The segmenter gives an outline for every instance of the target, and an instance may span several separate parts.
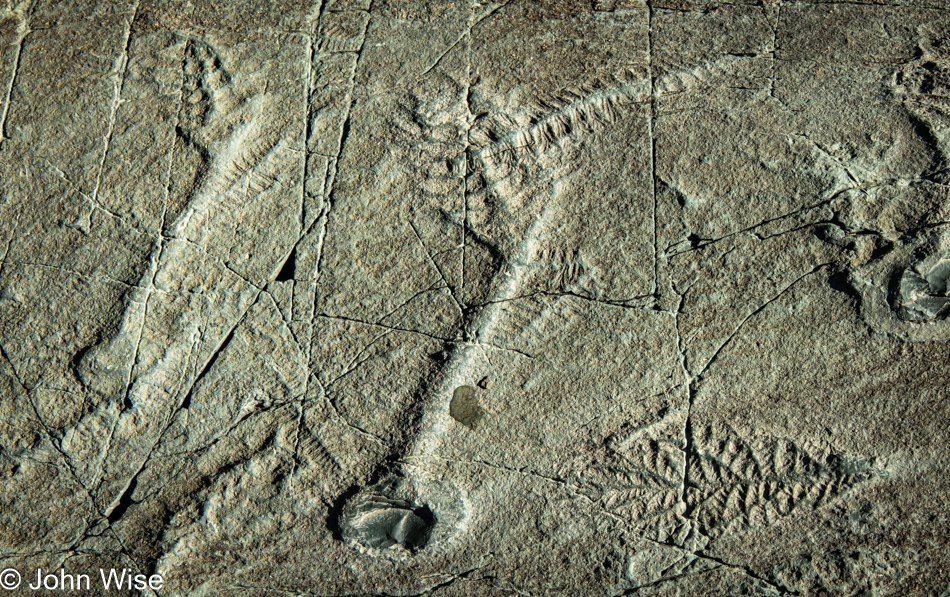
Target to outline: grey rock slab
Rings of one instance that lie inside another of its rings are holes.
[[[949,589],[946,503],[948,288],[948,153],[950,149],[950,11],[939,2],[767,2],[517,0],[466,4],[395,0],[257,3],[143,2],[7,2],[0,14],[0,561],[32,581],[38,568],[96,575],[99,567],[163,575],[165,588],[124,593],[166,595],[942,595]]]

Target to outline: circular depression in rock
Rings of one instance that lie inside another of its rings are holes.
[[[902,273],[899,284],[900,299],[896,310],[900,318],[906,321],[929,321],[946,319],[950,312],[950,261],[950,255],[932,255],[907,267]]]
[[[343,525],[344,537],[368,548],[382,549],[400,546],[412,552],[422,548],[428,543],[432,530],[436,523],[435,515],[428,506],[414,504],[406,500],[388,497],[376,494],[370,494],[363,496],[356,496],[351,508],[345,509]]]

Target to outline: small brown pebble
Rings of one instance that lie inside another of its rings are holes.
[[[475,388],[466,385],[457,387],[454,391],[449,410],[451,417],[463,425],[471,429],[475,427],[476,422],[480,419],[484,411],[481,408],[475,396]]]

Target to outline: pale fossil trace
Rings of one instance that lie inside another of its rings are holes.
[[[163,579],[163,587],[126,590],[145,595],[802,595],[947,595],[950,587],[948,496],[950,289],[950,7],[942,0],[595,0],[220,2],[10,0],[0,5],[0,589],[44,571],[83,574],[114,568]]]

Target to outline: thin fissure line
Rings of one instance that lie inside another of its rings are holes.
[[[111,110],[108,130],[103,139],[103,155],[99,164],[94,188],[92,194],[93,207],[99,205],[98,194],[105,163],[111,146],[111,142],[115,128],[115,124],[119,106],[123,103],[121,97],[128,69],[129,54],[132,38],[132,28],[137,15],[140,3],[136,1],[126,31],[123,49],[120,55],[121,67],[117,75],[118,80],[114,82],[115,93]]]
[[[0,115],[0,148],[2,148],[3,142],[7,139],[5,125],[9,110],[12,94],[18,74],[22,51],[25,39],[32,31],[29,26],[29,23],[34,5],[32,2],[27,11],[26,17],[21,21],[18,27],[20,33],[17,45],[17,49],[11,71],[11,76],[7,88],[2,115]]]
[[[511,0],[509,0],[494,7],[488,11],[478,19],[471,18],[472,23],[466,27],[466,30],[460,34],[456,41],[451,44],[447,49],[443,51],[435,61],[419,75],[424,76],[433,70],[451,50],[455,48],[464,39],[466,35],[470,35],[472,30],[480,23],[502,8],[508,5]],[[474,11],[474,6],[471,7]]]
[[[307,63],[306,72],[306,77],[303,88],[304,94],[302,143],[301,164],[300,219],[300,234],[306,230],[305,214],[306,196],[306,187],[308,167],[308,144],[311,133],[310,118],[310,104],[315,40],[313,35],[307,35],[306,56]]]
[[[657,202],[657,182],[656,145],[655,125],[656,113],[655,74],[653,68],[653,31],[652,27],[653,15],[652,3],[647,1],[648,17],[648,34],[647,38],[648,52],[649,100],[649,125],[650,147],[651,177],[653,236],[653,285],[652,292],[655,297],[658,292],[658,274],[659,264],[657,218],[658,207]]]
[[[468,48],[466,70],[466,85],[464,90],[465,112],[465,146],[462,153],[462,170],[461,175],[463,214],[461,233],[460,282],[460,290],[464,293],[465,281],[466,236],[468,221],[467,189],[469,160],[470,134],[472,122],[472,115],[470,102],[472,55],[472,29],[475,19],[475,5],[473,2],[470,6],[470,13],[468,29]],[[463,327],[463,338],[467,333]]]
[[[334,186],[345,144],[353,100],[353,92],[358,69],[372,17],[373,0],[371,0],[366,12],[369,16],[363,29],[357,55],[345,94],[346,110],[340,128],[339,148],[335,157],[327,159],[327,166],[324,175],[324,199],[320,214],[298,238],[294,245],[292,252],[302,240],[309,235],[314,226],[320,224],[317,239],[316,254],[312,283],[313,295],[310,306],[309,335],[307,350],[308,371],[312,371],[314,354],[313,347],[316,330],[317,304],[320,297],[317,284],[323,272],[324,246],[328,233],[330,213],[332,211]],[[310,388],[311,376],[318,380],[312,373],[307,375],[304,391],[299,406],[302,413]],[[318,17],[314,34],[319,30],[324,13],[324,2],[321,0],[318,11]],[[307,94],[309,107],[309,96],[312,82],[308,78],[305,90]],[[311,69],[314,58],[312,41],[310,55]],[[305,160],[307,157],[307,147],[306,142],[303,149]],[[332,178],[330,173],[331,160],[333,169]],[[305,118],[309,121],[309,114],[305,114]]]
[[[436,271],[444,282],[453,300],[459,309],[461,314],[464,316],[465,310],[461,303],[456,296],[454,290],[435,260],[423,240],[414,223],[409,219],[409,224],[412,230]]]

